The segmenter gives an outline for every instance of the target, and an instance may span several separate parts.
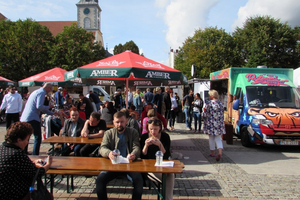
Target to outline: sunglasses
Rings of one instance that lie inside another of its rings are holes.
[[[155,123],[161,123],[161,121],[157,119],[153,120],[148,120],[147,122],[148,124]]]

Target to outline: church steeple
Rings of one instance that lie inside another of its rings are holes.
[[[98,3],[98,0],[81,0],[76,4],[77,8],[77,23],[78,27],[81,27],[85,29],[94,33],[95,39],[98,42],[102,42],[100,43],[104,46],[102,34],[101,29],[101,23],[100,25],[101,19],[101,11],[102,11]]]

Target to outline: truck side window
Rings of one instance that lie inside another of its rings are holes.
[[[241,95],[241,89],[239,86],[237,89],[236,87],[236,92],[234,96],[235,96],[235,99],[240,99]]]
[[[97,88],[94,88],[93,91],[97,94],[99,95],[97,96],[104,96],[102,92]]]

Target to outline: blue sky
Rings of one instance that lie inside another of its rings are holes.
[[[101,16],[101,28],[105,45],[111,52],[115,45],[122,44],[132,40],[137,44],[141,51],[146,57],[161,63],[168,65],[168,59],[170,48],[175,49],[179,48],[187,37],[192,36],[196,29],[212,26],[225,29],[228,32],[233,32],[237,26],[242,27],[243,23],[247,17],[258,15],[269,15],[284,22],[288,22],[292,26],[300,26],[300,0],[197,0],[105,0],[99,0],[99,5],[102,9]],[[37,21],[77,21],[77,9],[76,4],[80,0],[16,0],[12,1],[0,0],[0,12],[9,19],[13,21],[20,19],[32,18]]]

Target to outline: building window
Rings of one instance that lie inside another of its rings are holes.
[[[84,17],[84,28],[86,29],[90,29],[91,27],[91,22],[90,18],[86,17],[85,19]]]

